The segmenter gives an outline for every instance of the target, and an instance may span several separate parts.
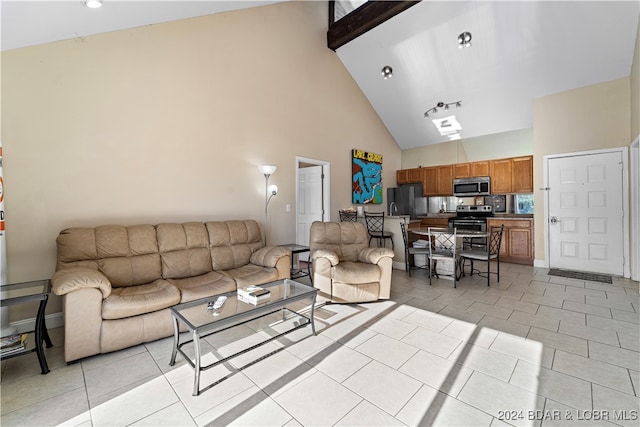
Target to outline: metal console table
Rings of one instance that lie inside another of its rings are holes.
[[[43,348],[42,343],[45,342],[48,349],[53,346],[47,331],[45,320],[45,310],[51,287],[50,280],[40,280],[21,283],[11,284],[0,286],[0,290],[2,297],[0,303],[2,307],[39,301],[39,305],[36,317],[35,330],[28,332],[28,336],[24,348],[20,351],[6,355],[0,357],[3,360],[31,353],[36,352],[41,369],[42,375],[47,374],[49,370]],[[35,340],[31,337],[35,336]]]

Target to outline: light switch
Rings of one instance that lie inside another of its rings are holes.
[[[286,212],[291,212],[291,206],[290,204],[286,204],[285,209]]]

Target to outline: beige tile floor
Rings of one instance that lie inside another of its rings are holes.
[[[310,328],[304,328],[203,373],[202,386],[227,378],[196,397],[192,397],[193,372],[182,360],[173,367],[168,366],[172,339],[165,339],[66,365],[63,359],[63,330],[50,330],[55,346],[46,350],[51,373],[40,376],[35,354],[2,362],[0,425],[141,426],[245,425],[365,426],[439,425],[464,426],[541,425],[639,426],[640,402],[639,283],[617,278],[612,285],[547,276],[546,269],[502,263],[501,281],[489,287],[478,276],[462,278],[455,290],[449,280],[439,279],[430,287],[423,271],[415,272],[411,278],[403,271],[393,271],[392,300],[356,305],[327,305],[316,311],[317,336],[310,336]],[[203,347],[208,360],[216,360],[283,328],[277,315],[209,338]],[[270,352],[274,354],[241,370],[237,370]]]

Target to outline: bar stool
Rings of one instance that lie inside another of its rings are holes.
[[[386,239],[390,240],[392,244],[392,248],[394,249],[393,237],[393,233],[384,230],[384,212],[375,213],[371,213],[365,212],[365,220],[369,236],[370,236],[369,243],[369,247],[373,238],[377,239],[378,247],[382,246],[386,248]]]

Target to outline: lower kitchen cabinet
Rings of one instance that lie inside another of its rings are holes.
[[[520,264],[533,265],[534,257],[534,244],[533,219],[489,219],[487,223],[488,228],[498,226],[504,224],[504,228],[500,252],[500,260],[502,261]]]

